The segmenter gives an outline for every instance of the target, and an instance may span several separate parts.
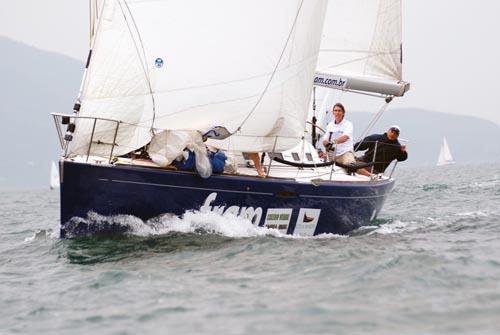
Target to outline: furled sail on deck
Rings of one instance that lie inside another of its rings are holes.
[[[156,0],[108,0],[104,4],[97,27],[92,54],[82,90],[80,116],[99,117],[122,121],[117,132],[114,154],[124,154],[151,141],[151,130],[205,130],[215,125],[223,126],[236,133],[225,141],[213,142],[226,149],[248,151],[284,150],[295,146],[303,132],[318,54],[327,0],[219,0],[215,1],[201,0],[168,1]],[[87,154],[89,137],[94,133],[90,154],[109,155],[117,125],[110,121],[98,121],[94,129],[93,120],[79,120],[70,149],[70,153]]]
[[[402,81],[402,33],[401,0],[337,0],[330,2],[325,20],[316,76],[314,80],[315,85],[324,87],[399,96],[403,95],[409,88],[409,84]]]

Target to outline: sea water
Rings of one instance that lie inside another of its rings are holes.
[[[129,216],[104,218],[92,213],[94,221],[110,219],[133,228],[131,233],[114,237],[59,239],[59,198],[57,190],[0,191],[0,334],[321,334],[500,334],[500,164],[488,166],[459,165],[413,169],[403,167],[396,171],[397,185],[373,226],[364,227],[347,236],[324,235],[311,238],[289,237],[275,230],[256,227],[245,221],[234,217],[191,212],[180,218],[166,215],[159,218],[152,229],[150,224]]]

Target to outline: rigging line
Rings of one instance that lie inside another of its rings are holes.
[[[353,59],[342,63],[336,64],[321,68],[319,71],[321,71],[325,69],[328,69],[337,67],[348,64],[360,61],[371,58],[376,57],[387,54],[391,54],[393,53],[381,52],[377,52],[379,53],[374,53],[370,54],[367,56],[365,56]]]
[[[259,94],[254,94],[252,95],[244,96],[231,99],[227,99],[218,101],[214,101],[208,102],[201,104],[186,107],[180,110],[167,114],[161,114],[158,116],[156,116],[156,120],[164,119],[164,118],[172,116],[176,114],[183,113],[190,110],[190,109],[204,107],[216,104],[220,105],[221,104],[229,103],[237,101],[243,101],[249,99],[254,98],[259,96]],[[297,74],[296,74],[284,79],[281,83],[285,83],[291,80],[297,76]],[[158,93],[167,93],[172,92],[177,90],[170,90],[166,91],[158,91]],[[145,119],[140,122],[146,122],[151,119]]]
[[[137,3],[141,3],[154,2],[161,2],[165,0],[136,0],[133,2]]]
[[[92,59],[94,54],[93,49],[97,39],[97,33],[100,29],[99,28],[101,25],[101,21],[95,18],[92,23],[92,2],[89,2],[89,11],[90,9],[89,18],[89,27],[93,32],[92,36],[89,30],[89,53],[87,59],[86,64],[80,86],[75,104],[81,104],[82,95],[87,86],[86,85],[89,79],[90,73],[89,71],[92,63],[93,63]],[[74,110],[74,114],[79,114],[79,109],[78,111]],[[102,6],[102,10],[104,10],[104,3]],[[97,1],[95,0],[89,0],[92,1]]]
[[[247,116],[245,118],[237,129],[237,131],[240,131],[242,126],[243,126],[253,113],[262,100],[269,87],[283,57],[291,37],[296,25],[304,0],[301,0],[300,4],[295,17],[291,28],[279,58],[275,67],[265,87],[258,100]]]
[[[271,136],[265,135],[249,135],[235,134],[231,136],[233,136],[247,138],[274,138],[277,136],[273,135]],[[122,121],[120,121],[120,124],[123,125],[122,128],[125,126],[132,126],[137,128],[148,129],[150,128],[148,126],[144,126],[139,123],[133,123]],[[192,131],[197,131],[199,130],[184,128],[180,129],[160,128],[156,128],[156,130],[160,130],[161,131],[165,130]],[[291,139],[303,139],[303,135],[297,136],[286,136],[282,135],[278,138]]]
[[[102,11],[104,4],[101,4],[101,8],[99,8],[99,2],[98,0],[89,0],[89,19],[90,23],[89,38],[89,46],[90,50],[92,47],[92,40],[94,37],[97,31],[97,24],[99,21],[100,16],[99,13],[99,9]]]
[[[373,97],[386,99],[389,96],[379,93],[370,93],[363,91],[351,89],[339,88],[331,87],[332,90],[336,90],[342,92],[342,93],[347,92]]]
[[[218,105],[234,102],[238,101],[242,101],[253,98],[259,96],[256,94],[254,95],[247,96],[243,97],[240,97],[232,99],[228,99],[219,101],[214,101],[196,105],[189,106],[171,113],[167,114],[160,114],[156,119],[160,120],[177,114],[184,113],[190,110],[204,107],[217,104]],[[146,122],[150,120],[151,119],[147,119],[142,121],[142,122]]]
[[[218,82],[211,84],[202,85],[194,86],[188,86],[177,88],[165,90],[156,90],[156,94],[168,94],[174,92],[211,87],[229,84],[241,82],[267,76],[272,73],[270,71],[269,73],[250,77],[222,82]],[[112,95],[104,97],[96,98],[87,98],[87,100],[93,100],[95,101],[107,99],[113,99],[125,97],[136,97],[140,96],[149,95],[149,93],[141,93],[137,94],[117,95]],[[228,100],[224,100],[221,102],[242,100],[246,99],[259,96],[259,93],[253,95],[236,98]],[[303,63],[310,60],[313,57],[310,57],[301,61],[290,65],[286,68],[288,69],[292,67]],[[293,74],[292,76],[288,77],[281,82],[283,83],[287,82],[297,76],[297,74]],[[175,112],[167,115],[172,115],[178,113],[178,112]],[[156,117],[156,119],[160,119],[161,117]],[[208,105],[209,103],[200,106]],[[179,112],[185,111],[183,110]]]
[[[147,69],[144,63],[147,60],[144,45],[137,25],[130,9],[128,5],[126,0],[123,0],[123,4],[124,3],[129,14],[138,37],[142,51],[142,57],[144,58],[144,62],[140,61],[142,68],[144,72],[150,93],[152,101],[152,109],[153,113],[152,122],[150,128],[151,133],[154,134],[153,128],[156,116],[156,106],[155,99],[151,83],[151,80],[148,74]],[[124,18],[130,33],[133,42],[137,52],[140,60],[140,52],[136,42],[133,35],[132,30],[127,19],[120,1],[119,0],[119,4]]]
[[[272,74],[272,72],[266,72],[268,73],[259,74],[243,78],[236,79],[219,82],[215,82],[211,83],[192,86],[187,86],[166,90],[158,90],[157,93],[167,93],[188,90],[197,89],[209,87],[220,86],[230,84],[238,83],[260,78],[265,77]],[[300,61],[289,65],[286,69],[289,69],[293,67],[301,65],[302,63],[309,62],[314,56],[310,56]],[[295,75],[291,77],[295,77]],[[291,78],[287,79],[288,80]]]
[[[398,49],[386,50],[372,50],[352,49],[334,49],[328,48],[330,49],[321,49],[318,51],[322,52],[326,52],[347,53],[357,53],[370,54],[374,53],[381,54],[394,54],[399,52],[399,47]]]
[[[92,1],[94,0],[89,0],[89,37],[89,44],[91,44],[92,37],[94,32],[93,31],[94,24],[93,23],[94,18],[93,14]]]
[[[371,121],[356,142],[357,142],[359,143],[357,147],[353,149],[356,151],[362,143],[362,140],[366,137],[367,133],[371,130],[374,125],[380,118],[387,108],[389,104],[392,100],[391,98],[388,102],[387,99],[384,104]]]

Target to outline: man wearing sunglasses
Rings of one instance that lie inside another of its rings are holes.
[[[374,134],[366,137],[362,140],[354,145],[354,151],[361,151],[366,150],[365,154],[358,159],[363,162],[368,163],[373,161],[373,157],[375,156],[374,173],[383,173],[392,161],[395,159],[402,162],[408,158],[408,154],[406,149],[406,145],[401,145],[398,139],[400,132],[400,127],[396,125],[390,127],[388,131],[383,134]]]

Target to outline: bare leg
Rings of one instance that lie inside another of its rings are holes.
[[[260,157],[258,153],[249,153],[249,156],[252,160],[259,176],[263,177],[267,175],[266,174],[261,165],[260,161]]]
[[[372,176],[372,173],[371,173],[367,170],[365,168],[361,168],[357,170],[356,173],[362,175],[370,177]]]

